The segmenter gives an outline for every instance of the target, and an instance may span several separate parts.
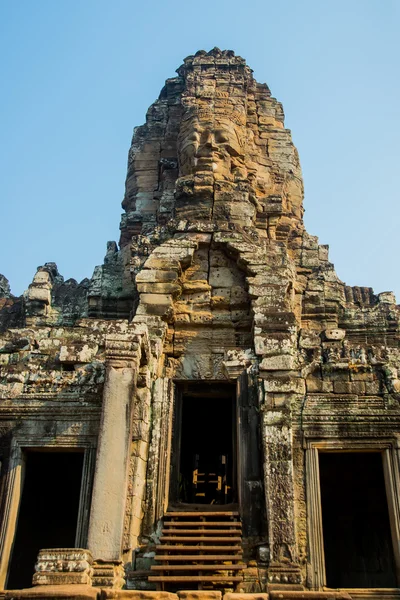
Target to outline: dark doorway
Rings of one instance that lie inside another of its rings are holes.
[[[397,587],[394,558],[384,478],[382,457],[381,453],[319,453],[323,533],[327,586],[334,588],[378,588]]]
[[[10,565],[7,589],[17,589],[31,587],[34,567],[39,550],[45,548],[75,547],[75,541],[79,506],[83,461],[83,452],[41,452],[26,452],[25,476],[16,532]]]
[[[217,505],[233,503],[236,499],[235,488],[236,481],[235,470],[236,465],[235,422],[235,387],[227,385],[194,384],[183,389],[176,399],[177,407],[174,431],[174,458],[177,464],[178,487],[176,496],[177,502],[184,503]]]

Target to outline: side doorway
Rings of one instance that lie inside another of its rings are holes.
[[[326,439],[316,440],[308,439],[306,450],[306,481],[309,545],[311,566],[308,577],[308,584],[311,589],[318,590],[327,588],[341,589],[362,591],[363,597],[381,597],[380,590],[398,589],[400,580],[400,541],[399,469],[397,440],[362,439],[352,440]]]
[[[396,569],[384,476],[382,452],[319,452],[319,463],[322,521],[326,577],[326,585],[330,588],[397,588]]]
[[[67,450],[54,449],[50,451],[37,448],[30,448],[21,452],[21,469],[19,507],[11,550],[6,585],[6,589],[18,589],[31,587],[35,564],[39,550],[44,548],[77,547],[82,546],[84,534],[84,520],[82,496],[83,495],[84,461],[85,454],[83,450]]]

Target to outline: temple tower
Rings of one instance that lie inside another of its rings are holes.
[[[337,276],[325,247],[303,225],[303,183],[298,155],[284,122],[283,108],[265,85],[257,83],[245,61],[233,52],[216,49],[187,57],[148,111],[145,124],[134,131],[129,157],[119,245],[109,241],[104,262],[88,281],[64,281],[53,262],[40,267],[23,298],[12,297],[6,278],[0,276],[0,423],[2,460],[0,496],[2,520],[0,578],[6,589],[29,587],[38,550],[34,585],[69,584],[67,597],[74,597],[73,586],[103,589],[103,596],[124,595],[142,599],[156,588],[186,596],[186,589],[201,589],[217,600],[218,592],[267,593],[273,598],[318,597],[398,597],[400,558],[400,527],[398,441],[400,433],[400,386],[399,309],[391,293],[374,294],[371,288],[346,286]],[[60,529],[55,510],[50,527],[40,520],[38,507],[47,500],[50,507],[61,505],[67,527]],[[38,474],[54,472],[54,487]],[[42,497],[33,485],[37,477],[42,481]],[[29,553],[23,539],[30,538]]]

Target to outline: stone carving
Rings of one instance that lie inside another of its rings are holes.
[[[79,549],[44,549],[40,551],[38,557],[33,578],[33,585],[61,585],[80,584],[91,585],[91,578],[93,574],[93,570],[92,566],[93,560],[91,553],[87,550]]]
[[[80,544],[93,550],[93,564],[56,554],[81,550],[42,551],[34,583],[77,580],[103,588],[103,597],[122,597],[124,563],[129,593],[152,594],[148,576],[173,485],[171,466],[179,394],[200,385],[209,390],[225,385],[235,396],[237,443],[244,455],[237,478],[242,502],[244,569],[237,592],[286,597],[348,597],[326,590],[318,474],[318,452],[322,449],[381,452],[387,462],[390,516],[395,542],[400,526],[397,483],[400,477],[396,452],[400,435],[400,387],[399,308],[390,292],[375,294],[370,287],[348,287],[338,278],[326,247],[303,228],[303,185],[298,155],[284,122],[283,108],[264,84],[257,83],[243,58],[216,48],[187,57],[148,111],[145,124],[135,130],[129,154],[120,243],[109,242],[103,265],[96,267],[90,282],[64,281],[53,262],[40,266],[24,297],[13,297],[6,279],[0,275],[0,429],[6,427],[2,443],[2,470],[6,475],[0,491],[0,513],[5,515],[0,537],[0,583],[4,583],[12,542],[21,448],[85,448],[85,490],[80,519]],[[179,593],[217,595],[217,590]]]

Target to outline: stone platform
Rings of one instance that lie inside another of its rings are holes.
[[[71,600],[351,600],[351,596],[345,592],[337,591],[307,591],[279,590],[268,593],[227,593],[223,595],[220,591],[202,590],[185,590],[174,593],[163,591],[148,591],[101,589],[85,585],[63,585],[57,586],[45,585],[26,589],[5,591],[2,595],[2,600],[56,600],[66,599]]]

